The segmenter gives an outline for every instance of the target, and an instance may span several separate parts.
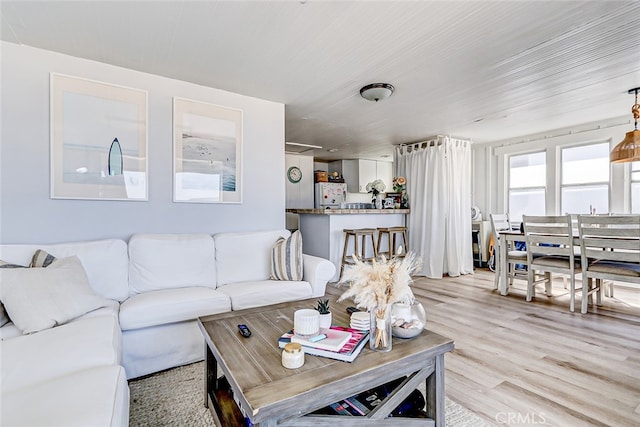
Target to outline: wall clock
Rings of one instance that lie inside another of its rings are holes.
[[[296,166],[292,166],[288,169],[287,173],[287,176],[288,180],[292,183],[298,183],[302,178],[302,173],[300,169]]]

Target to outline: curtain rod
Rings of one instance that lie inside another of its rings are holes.
[[[441,139],[448,138],[459,141],[472,143],[473,141],[468,138],[461,138],[439,134],[428,137],[426,140],[412,142],[408,143],[404,143],[394,144],[395,146],[400,147],[420,145],[425,144],[429,144],[435,142],[441,143]]]
[[[456,142],[460,142],[472,144],[472,140],[468,139],[458,138],[442,135],[435,135],[426,140],[410,143],[406,143],[396,144],[395,147],[400,150],[409,150],[406,152],[410,152],[415,150],[424,149],[433,146],[433,147],[442,145],[445,138],[448,138]]]

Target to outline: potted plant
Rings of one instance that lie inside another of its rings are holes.
[[[319,325],[321,329],[327,329],[331,327],[332,321],[332,316],[329,307],[329,300],[327,299],[324,300],[320,299],[317,302],[316,310],[319,312],[320,316]]]

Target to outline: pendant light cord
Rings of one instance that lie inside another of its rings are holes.
[[[635,129],[636,130],[638,130],[638,120],[640,117],[640,104],[638,104],[638,89],[640,88],[636,88],[635,91],[635,103],[632,108],[632,113],[634,117]]]

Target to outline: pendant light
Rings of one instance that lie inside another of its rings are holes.
[[[638,120],[640,117],[640,104],[638,104],[638,92],[640,91],[640,87],[628,90],[629,94],[635,93],[635,103],[632,108],[632,112],[634,119],[635,127],[633,131],[627,132],[623,141],[616,145],[610,154],[610,162],[614,163],[631,162],[640,161],[640,130],[638,130]]]

